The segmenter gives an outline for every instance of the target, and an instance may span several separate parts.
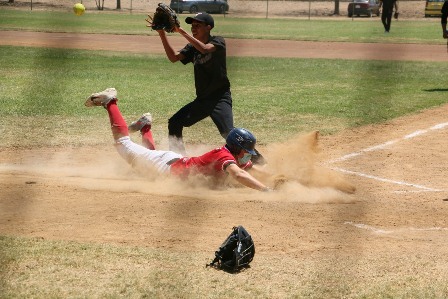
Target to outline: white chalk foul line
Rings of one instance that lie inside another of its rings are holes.
[[[378,145],[363,149],[359,151],[351,153],[335,159],[328,161],[329,164],[333,163],[345,161],[350,159],[354,157],[362,155],[363,153],[370,152],[386,148],[386,147],[396,143],[400,140],[398,139],[394,140],[392,140]]]
[[[385,234],[391,233],[394,231],[389,231],[376,228],[375,227],[360,223],[355,223],[348,221],[346,222],[344,222],[344,224],[349,225],[351,225],[358,228],[363,229],[369,230],[376,233],[380,233]]]
[[[448,122],[432,126],[429,129],[419,130],[406,135],[400,139],[396,139],[385,142],[381,144],[369,147],[356,152],[351,153],[343,156],[339,158],[328,161],[327,164],[329,164],[348,160],[354,157],[360,156],[364,153],[378,150],[383,149],[402,140],[408,140],[427,133],[434,130],[438,130],[443,129],[448,126]],[[393,180],[388,179],[344,169],[342,168],[334,167],[331,169],[341,172],[368,178],[380,181],[406,186],[412,187],[426,191],[431,192],[443,192],[446,190],[436,189],[416,184]]]
[[[396,231],[390,230],[385,230],[381,229],[368,225],[360,223],[356,223],[349,221],[347,221],[343,224],[350,225],[351,225],[357,228],[368,230],[379,234],[386,234],[393,233]],[[403,228],[398,230],[401,231],[406,230],[413,231],[448,231],[448,228],[442,227],[435,227],[421,228],[407,227],[409,228]]]
[[[439,189],[435,189],[437,190],[412,190],[414,191],[406,190],[400,190],[393,191],[391,192],[399,194],[410,193],[416,193],[433,192],[447,192],[447,190]]]
[[[407,186],[425,190],[427,191],[436,192],[440,192],[445,190],[431,188],[416,184],[409,183],[400,181],[392,180],[375,176],[362,173],[348,170],[342,168],[336,167],[332,167],[331,169],[341,172],[349,174],[356,175],[384,182],[391,183],[399,185]]]
[[[366,148],[359,151],[348,154],[336,159],[328,161],[328,163],[332,163],[344,161],[360,155],[367,152],[370,152],[383,149],[400,141],[404,140],[408,140],[427,133],[431,131],[436,130],[442,129],[448,126],[448,122],[446,123],[441,123],[424,130],[418,130],[405,136],[400,139],[396,139],[388,141],[384,143]]]

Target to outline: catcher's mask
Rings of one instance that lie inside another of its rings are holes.
[[[258,154],[255,150],[256,139],[254,135],[246,129],[242,128],[233,128],[229,133],[226,139],[226,145],[232,154],[239,154],[242,149],[246,150],[249,153],[254,156]]]
[[[199,12],[193,17],[187,17],[184,21],[188,24],[192,24],[193,20],[195,20],[199,22],[205,23],[206,25],[210,25],[212,29],[214,26],[214,20],[212,16],[207,13],[203,12]]]

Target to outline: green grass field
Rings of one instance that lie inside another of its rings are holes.
[[[262,19],[258,18],[239,18],[223,17],[218,15],[214,16],[217,26],[213,29],[214,34],[230,38],[296,40],[321,41],[345,41],[350,42],[401,43],[445,44],[445,40],[441,39],[440,28],[440,20],[401,20],[393,24],[394,29],[389,35],[385,35],[379,19],[361,20],[350,21],[352,19],[332,20]],[[0,30],[22,30],[33,31],[123,34],[156,35],[157,33],[145,27],[147,16],[142,14],[91,13],[78,17],[73,14],[61,12],[28,11],[0,10]],[[180,15],[181,24],[184,24],[185,15]]]
[[[324,134],[330,134],[351,127],[386,121],[407,114],[415,113],[419,110],[447,103],[447,99],[443,92],[444,84],[443,63],[333,60],[315,59],[235,58],[228,58],[229,76],[231,80],[236,124],[248,128],[257,133],[262,144],[267,140],[282,140],[299,131],[319,130]],[[103,121],[103,114],[96,109],[87,109],[82,106],[83,100],[91,93],[115,86],[119,92],[120,106],[126,117],[135,117],[147,111],[152,112],[159,124],[154,130],[165,135],[166,119],[194,97],[192,70],[180,64],[170,65],[164,56],[129,55],[124,53],[100,53],[78,50],[69,50],[11,47],[0,47],[1,55],[0,79],[2,83],[0,100],[2,121],[7,126],[7,119],[35,117],[40,118],[68,118],[93,117]],[[218,143],[211,124],[206,121],[200,130],[185,130],[191,143],[199,136],[203,142]]]
[[[204,272],[202,268],[211,257],[208,252],[177,252],[160,249],[22,238],[15,236],[0,236],[0,298],[233,298],[237,297],[264,298],[440,298],[447,292],[444,280],[425,281],[425,285],[413,284],[413,273],[403,280],[409,284],[401,288],[394,280],[385,281],[378,277],[373,281],[362,280],[362,273],[355,278],[345,273],[313,273],[315,264],[285,256],[257,255],[259,271],[255,275],[248,271],[237,276],[223,275],[220,271]],[[89,94],[112,86],[118,88],[121,110],[127,119],[134,118],[149,110],[156,118],[155,136],[166,136],[166,119],[194,97],[192,70],[179,64],[170,65],[164,57],[121,53],[0,46],[0,126],[3,138],[0,149],[12,148],[98,145],[111,142],[104,112],[99,109],[86,109],[82,103]],[[261,144],[283,140],[300,131],[320,130],[324,134],[332,134],[346,129],[385,121],[447,103],[445,62],[419,62],[357,61],[316,59],[235,58],[228,58],[228,67],[232,88],[236,125],[246,127],[256,133]],[[403,36],[385,35],[369,22],[236,19],[216,17],[221,23],[216,33],[227,37],[369,42],[442,43],[438,22],[399,21],[393,27],[408,29]],[[59,31],[94,33],[154,34],[141,26],[143,15],[85,15],[81,20],[67,13],[0,10],[0,26],[2,30]],[[216,144],[222,141],[209,120],[197,125],[195,132],[186,130],[186,139],[193,144],[198,137],[204,143]],[[296,272],[283,272],[278,269],[291,269],[291,264],[302,271],[302,281],[295,281]],[[273,274],[281,284],[267,287],[255,281],[269,281]],[[101,127],[106,139],[95,139],[91,129]],[[408,257],[415,267],[426,267],[417,257]],[[338,267],[350,272],[346,260],[337,260]],[[265,264],[277,265],[277,269],[268,268]],[[239,30],[243,26],[249,29],[243,33]],[[204,286],[206,279],[214,284]]]

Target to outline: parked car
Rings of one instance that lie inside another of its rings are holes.
[[[371,18],[374,15],[380,16],[379,4],[379,0],[353,0],[355,1],[349,3],[348,6],[347,13],[348,11],[348,17],[351,17],[355,15],[357,16],[366,15]]]
[[[444,0],[428,0],[426,1],[425,10],[425,17],[440,17],[441,15],[441,9],[444,3]]]
[[[177,12],[177,13],[181,13],[185,11],[194,14],[198,12],[217,13],[223,14],[229,10],[229,6],[226,0],[171,0],[170,4],[170,8]]]

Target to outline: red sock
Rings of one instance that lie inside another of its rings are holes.
[[[108,104],[106,108],[108,112],[111,126],[112,133],[115,140],[116,140],[121,137],[125,136],[129,136],[128,128],[126,123],[120,111],[116,102],[116,100],[111,100]]]
[[[154,142],[151,130],[151,126],[149,125],[145,125],[141,130],[142,138],[142,142],[145,147],[151,150],[155,150],[155,142]]]

